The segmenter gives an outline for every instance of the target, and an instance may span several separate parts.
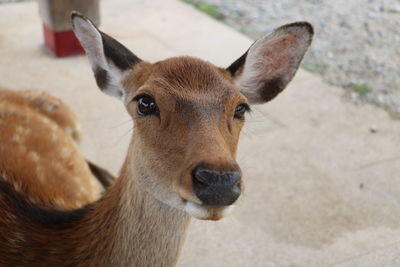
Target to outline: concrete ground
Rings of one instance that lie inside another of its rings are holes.
[[[372,106],[352,104],[343,99],[341,89],[326,85],[318,77],[300,70],[290,87],[271,103],[256,107],[243,132],[238,158],[246,177],[246,192],[233,214],[222,221],[216,222],[193,221],[179,266],[400,266],[400,122],[391,120],[385,112]],[[132,126],[121,103],[100,93],[96,86],[86,57],[80,56],[56,60],[48,55],[42,47],[42,33],[36,3],[0,4],[0,86],[15,89],[35,88],[45,90],[62,99],[72,107],[83,121],[86,135],[82,148],[87,157],[117,173],[125,153]],[[102,5],[103,30],[118,39],[143,59],[153,61],[176,55],[186,54],[201,57],[222,66],[227,66],[247,49],[252,41],[176,0],[131,1],[105,0]]]

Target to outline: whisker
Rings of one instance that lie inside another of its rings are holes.
[[[135,128],[135,126],[133,126],[128,129],[130,130],[128,130],[118,138],[116,142],[113,144],[115,145],[119,144],[121,141],[122,140],[130,133],[133,133],[133,131]]]
[[[132,119],[130,118],[128,119],[123,121],[115,125],[110,127],[112,129],[114,129],[123,125],[124,125],[129,122],[132,122]]]

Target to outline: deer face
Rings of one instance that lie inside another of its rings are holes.
[[[126,101],[127,108],[134,120],[136,129],[133,141],[141,153],[142,160],[136,162],[136,169],[140,169],[147,173],[152,172],[148,177],[155,177],[171,190],[190,207],[191,215],[202,218],[210,218],[209,210],[213,213],[212,218],[219,218],[221,212],[228,206],[232,205],[240,195],[241,187],[241,172],[235,160],[238,139],[248,105],[247,100],[237,89],[233,84],[229,75],[211,64],[198,59],[186,57],[168,59],[154,64],[144,63],[140,70],[134,72],[125,83],[129,96]],[[147,76],[142,84],[137,80],[147,74]],[[161,195],[162,190],[158,189],[156,195]],[[157,184],[153,179],[152,185]]]
[[[240,132],[245,120],[245,114],[250,108],[251,104],[265,103],[273,98],[283,90],[293,77],[310,43],[313,34],[311,26],[307,23],[297,23],[284,26],[254,43],[247,52],[226,69],[219,68],[210,63],[196,58],[186,57],[171,58],[153,64],[143,61],[118,42],[100,31],[88,19],[73,13],[73,21],[74,30],[89,58],[98,85],[103,92],[117,97],[123,101],[135,124],[130,150],[135,161],[126,163],[133,167],[144,190],[163,202],[175,208],[185,210],[188,214],[201,219],[220,219],[229,211],[240,195],[243,185],[241,170],[235,159]]]

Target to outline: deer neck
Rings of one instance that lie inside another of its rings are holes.
[[[121,170],[121,174],[115,183],[98,203],[92,208],[92,222],[98,223],[98,229],[102,229],[101,237],[104,244],[104,249],[87,248],[90,252],[98,251],[97,255],[91,259],[101,259],[100,265],[105,264],[109,266],[175,266],[183,243],[186,235],[186,231],[190,221],[190,217],[182,211],[176,209],[158,200],[143,189],[138,181],[140,178],[130,162],[134,162],[133,153],[128,152],[128,156]],[[92,242],[96,246],[101,246],[100,243]]]

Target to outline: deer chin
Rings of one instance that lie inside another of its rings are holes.
[[[191,201],[186,201],[184,210],[191,216],[201,220],[215,220],[213,221],[219,220],[225,217],[231,213],[234,208],[234,205],[224,206],[210,206],[198,204]]]

